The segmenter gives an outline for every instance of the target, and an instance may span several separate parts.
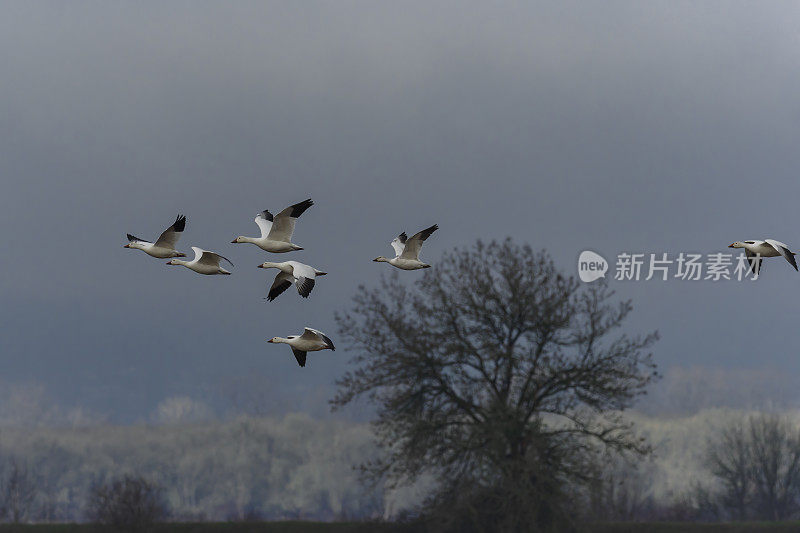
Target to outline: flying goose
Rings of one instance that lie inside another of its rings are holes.
[[[786,244],[772,239],[766,239],[764,240],[748,240],[740,242],[738,240],[727,247],[731,248],[744,248],[746,257],[750,266],[750,271],[756,276],[760,273],[761,261],[763,257],[772,257],[783,256],[793,267],[797,272],[798,266],[794,257],[795,253],[791,252]]]
[[[226,258],[214,252],[204,250],[198,247],[192,247],[192,249],[195,253],[195,258],[191,261],[185,261],[178,259],[173,259],[166,263],[168,265],[182,265],[198,273],[206,275],[218,275],[216,274],[230,275],[231,273],[220,266],[220,259],[223,259],[233,266],[232,262]]]
[[[280,270],[275,279],[268,293],[267,300],[272,301],[287,289],[294,283],[301,297],[307,298],[314,287],[316,276],[322,276],[327,274],[308,265],[294,261],[280,262],[282,263],[265,262],[257,266],[259,268],[275,268]]]
[[[377,262],[386,262],[398,268],[405,270],[413,270],[427,268],[431,266],[420,261],[419,256],[422,244],[430,235],[438,229],[438,224],[434,225],[417,233],[409,239],[404,231],[390,243],[396,252],[396,257],[389,259],[381,255],[372,261]]]
[[[279,253],[288,252],[296,250],[303,250],[303,248],[291,242],[297,218],[301,216],[314,203],[310,198],[286,208],[274,216],[267,210],[260,212],[254,219],[261,231],[261,237],[250,237],[240,236],[234,239],[231,243],[251,243],[268,252]]]
[[[139,249],[151,256],[157,258],[186,257],[186,254],[175,251],[175,246],[181,234],[184,230],[186,222],[186,217],[179,214],[173,224],[164,231],[154,243],[141,239],[130,234],[126,234],[129,242],[123,248]]]
[[[297,361],[300,367],[305,367],[307,352],[328,349],[335,351],[335,347],[330,338],[320,331],[305,326],[303,335],[298,336],[294,335],[286,338],[278,337],[274,337],[267,341],[271,343],[282,343],[290,345]]]

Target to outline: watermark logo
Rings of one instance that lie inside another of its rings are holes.
[[[588,250],[581,252],[578,261],[578,273],[581,280],[588,283],[604,277],[609,267],[608,263],[603,257],[596,253]]]
[[[760,255],[748,256],[744,254],[737,256],[724,253],[709,253],[704,255],[697,253],[624,253],[617,254],[613,272],[613,279],[619,281],[633,281],[657,279],[665,281],[671,278],[687,281],[708,280],[712,281],[731,280],[741,281],[748,278],[754,281],[759,277],[758,272],[761,259]],[[588,250],[581,252],[578,261],[578,273],[581,280],[588,283],[605,277],[609,267],[608,262],[597,253]]]

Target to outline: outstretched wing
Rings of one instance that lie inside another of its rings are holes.
[[[765,239],[765,242],[769,244],[785,258],[795,269],[797,272],[798,267],[796,262],[794,256],[785,243],[771,239]]]
[[[333,343],[330,338],[320,331],[306,326],[304,332],[301,338],[309,340],[322,340],[331,350],[335,351],[335,347]]]
[[[273,224],[273,216],[268,210],[264,210],[256,215],[254,220],[259,227],[261,232],[261,238],[265,238],[269,234]]]
[[[309,296],[315,285],[315,279],[311,278],[300,277],[296,279],[295,284],[299,293],[301,297],[307,298]]]
[[[414,235],[406,241],[404,250],[401,255],[402,258],[409,259],[418,260],[421,247],[424,241],[434,232],[438,229],[438,225],[434,223],[434,225],[421,231]]]
[[[306,364],[306,360],[307,352],[292,348],[292,351],[300,367],[305,367]]]
[[[292,284],[293,276],[280,271],[276,277],[269,291],[267,298],[268,301],[272,301],[289,288]]]
[[[163,248],[174,249],[181,233],[184,231],[186,222],[186,217],[179,214],[177,217],[175,222],[162,233],[155,243],[155,246]]]
[[[129,242],[137,242],[148,243],[150,242],[145,240],[134,236],[130,234],[126,234],[127,238]]]
[[[294,261],[287,262],[292,265],[293,271],[293,275],[298,292],[302,297],[307,298],[314,287],[315,283],[316,272],[311,266]]]
[[[315,203],[310,199],[308,199],[288,207],[275,215],[269,234],[269,240],[290,242],[294,231],[297,218],[303,214],[306,210]]]
[[[406,241],[407,241],[407,236],[405,232],[403,232],[390,243],[393,248],[395,252],[396,257],[400,257],[404,250]]]
[[[745,248],[745,255],[748,262],[750,266],[750,271],[754,276],[758,276],[760,272],[761,262],[762,261],[761,256],[750,251]]]
[[[215,266],[219,267],[220,259],[223,259],[233,266],[233,264],[230,260],[219,254],[214,252],[204,250],[194,247],[192,247],[196,254],[200,252],[201,254],[199,258],[198,263],[205,264],[211,266]]]
[[[193,246],[190,248],[194,251],[195,255],[192,261],[193,262],[198,262],[202,256],[204,252],[204,250],[198,247]]]

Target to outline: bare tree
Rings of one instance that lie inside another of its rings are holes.
[[[2,482],[1,492],[2,496],[2,513],[11,523],[20,523],[28,519],[33,506],[37,491],[33,478],[25,465],[16,459],[11,458],[6,475]]]
[[[386,458],[364,467],[375,479],[386,475],[390,484],[414,481],[423,473],[433,473],[441,483],[428,508],[492,530],[522,530],[556,524],[568,515],[561,504],[567,483],[587,480],[587,464],[600,449],[641,454],[650,450],[621,414],[657,375],[648,348],[657,340],[656,332],[640,337],[617,332],[632,309],[630,301],[616,302],[604,281],[584,285],[559,271],[547,254],[506,240],[450,252],[411,288],[396,274],[384,280],[379,290],[359,289],[350,312],[337,316],[340,334],[357,354],[352,358],[357,368],[342,376],[332,406],[338,409],[363,396],[379,404],[375,430]],[[447,522],[450,529],[459,529],[465,522]]]
[[[591,521],[617,521],[652,520],[655,512],[655,503],[651,491],[652,479],[657,467],[652,462],[644,461],[635,462],[610,454],[605,454],[595,467],[598,472],[585,488],[587,504],[584,511]]]
[[[800,508],[797,503],[800,496],[800,435],[796,429],[792,428],[786,420],[774,415],[763,415],[749,419],[752,463],[752,475],[754,490],[754,503],[760,517],[775,520],[782,520],[792,517]]]
[[[722,430],[717,440],[708,445],[707,462],[711,471],[720,481],[722,485],[722,492],[720,496],[720,504],[730,512],[735,519],[742,520],[747,518],[753,488],[751,447],[748,438],[747,430],[743,422],[738,422]]]
[[[91,489],[87,504],[87,516],[91,521],[115,527],[122,530],[135,531],[144,531],[155,523],[166,519],[168,513],[166,504],[163,499],[160,487],[141,477],[126,476],[106,484],[97,485]]]
[[[800,433],[786,419],[776,415],[762,414],[750,418],[746,421],[738,421],[722,431],[718,439],[709,443],[708,462],[711,471],[721,482],[723,487],[719,502],[736,519],[751,518],[769,520],[784,520],[795,516],[800,510]]]

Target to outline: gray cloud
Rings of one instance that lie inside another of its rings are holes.
[[[398,232],[437,223],[442,227],[423,252],[432,263],[450,247],[507,235],[549,250],[569,270],[582,249],[592,248],[609,257],[620,251],[717,251],[736,239],[771,236],[797,246],[795,221],[798,120],[795,6],[774,4],[608,3],[464,4],[273,3],[109,5],[89,2],[70,6],[18,3],[0,7],[0,173],[3,177],[0,213],[6,253],[0,285],[0,360],[7,380],[40,381],[59,402],[101,409],[122,422],[148,416],[165,396],[195,397],[225,381],[256,373],[285,399],[298,391],[327,387],[345,365],[345,352],[315,356],[307,368],[299,370],[288,352],[266,344],[265,338],[298,332],[307,324],[334,334],[333,311],[344,306],[358,283],[375,283],[383,267],[370,262]],[[798,371],[791,335],[798,316],[790,269],[770,262],[758,284],[661,282],[617,285],[621,296],[635,298],[634,330],[661,329],[656,359],[666,369],[678,364],[753,369],[766,362],[780,372]],[[255,268],[265,255],[253,248],[227,244],[234,236],[254,231],[253,216],[263,208],[276,209],[312,195],[317,203],[299,223],[295,239],[307,249],[294,257],[330,271],[307,302],[288,294],[270,305],[261,300],[268,279]],[[238,266],[230,279],[206,279],[121,248],[125,232],[155,236],[180,210],[190,217],[181,246],[197,245],[225,253]]]

